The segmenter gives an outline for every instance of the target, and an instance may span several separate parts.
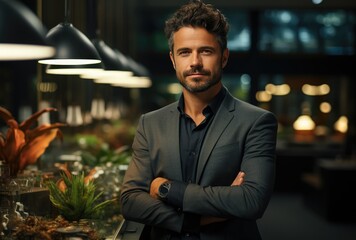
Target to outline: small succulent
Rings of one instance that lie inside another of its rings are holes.
[[[42,114],[46,112],[56,111],[56,108],[46,108],[35,113],[21,123],[18,123],[7,109],[0,107],[0,118],[2,118],[8,126],[8,129],[6,135],[0,134],[0,160],[4,160],[9,166],[11,176],[16,176],[18,172],[26,168],[28,165],[36,163],[40,156],[41,156],[54,138],[58,137],[63,138],[59,127],[66,125],[62,123],[44,124],[31,128]]]
[[[48,182],[48,187],[50,194],[50,200],[54,206],[58,209],[60,215],[67,220],[72,221],[78,221],[81,219],[90,219],[98,217],[103,209],[111,203],[117,200],[115,199],[106,200],[100,202],[102,192],[97,193],[94,179],[95,169],[91,170],[86,177],[83,172],[77,175],[72,175],[64,165],[60,168],[62,169],[61,178],[57,182],[51,181]]]

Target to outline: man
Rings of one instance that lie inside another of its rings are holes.
[[[150,239],[261,239],[255,220],[262,216],[267,206],[273,189],[274,177],[277,121],[273,114],[232,97],[221,81],[223,68],[227,65],[229,53],[227,47],[228,24],[224,16],[212,6],[198,1],[193,1],[181,7],[166,23],[165,31],[169,41],[170,57],[178,79],[183,87],[183,92],[179,101],[157,110],[141,116],[133,144],[133,156],[125,176],[121,194],[122,212],[125,219],[142,223],[150,227]]]

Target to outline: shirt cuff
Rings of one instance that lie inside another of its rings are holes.
[[[179,210],[177,211],[181,211],[183,208],[183,202],[184,194],[188,184],[183,182],[175,181],[171,181],[171,187],[167,196],[167,201],[166,201],[169,205],[173,206]],[[184,214],[184,218],[182,227],[181,232],[184,233],[194,234],[198,234],[200,230],[200,219],[201,219],[200,215],[192,213],[186,212]]]
[[[177,181],[171,181],[171,187],[167,196],[167,200],[166,202],[170,205],[181,209],[183,206],[183,201],[184,195],[187,185],[186,183]]]

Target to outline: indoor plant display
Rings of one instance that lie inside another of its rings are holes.
[[[46,108],[35,113],[21,123],[18,123],[7,109],[0,107],[0,116],[8,126],[6,135],[0,134],[0,160],[4,161],[9,167],[11,176],[15,177],[19,171],[25,169],[28,165],[36,163],[38,159],[44,152],[54,138],[63,136],[58,128],[65,125],[61,123],[44,124],[31,128],[42,114],[46,112],[56,111],[56,108]]]
[[[48,182],[48,187],[50,194],[50,199],[52,203],[58,210],[61,216],[67,220],[72,221],[78,221],[82,219],[92,219],[98,217],[101,212],[108,204],[113,203],[116,199],[105,200],[100,202],[100,197],[103,192],[97,193],[94,179],[95,169],[91,170],[87,176],[84,176],[84,173],[74,175],[67,169],[65,165],[63,165],[59,168],[62,170],[61,177],[57,182],[51,181]]]

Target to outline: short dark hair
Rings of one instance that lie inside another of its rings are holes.
[[[205,28],[208,32],[214,34],[217,38],[222,50],[225,50],[227,47],[227,36],[229,29],[229,25],[225,16],[216,8],[210,4],[206,4],[199,0],[193,0],[188,3],[180,7],[165,23],[165,29],[164,29],[168,42],[169,48],[172,52],[173,48],[173,36],[180,28],[188,26]]]

